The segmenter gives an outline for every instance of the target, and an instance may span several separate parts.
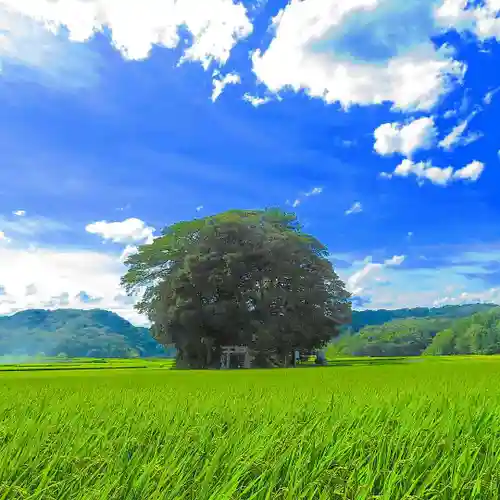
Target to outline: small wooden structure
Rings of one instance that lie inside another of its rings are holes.
[[[220,369],[228,369],[232,367],[243,368],[251,368],[251,364],[253,357],[248,346],[243,346],[234,345],[230,346],[221,346],[222,351]]]

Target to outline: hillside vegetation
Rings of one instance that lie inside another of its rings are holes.
[[[475,313],[485,311],[497,306],[494,304],[465,304],[463,305],[451,305],[440,307],[431,308],[423,307],[388,310],[384,309],[374,310],[352,311],[352,323],[346,327],[345,330],[352,333],[357,332],[364,327],[374,325],[380,325],[395,320],[399,320],[411,318],[451,318],[455,319],[469,316]]]
[[[356,334],[345,334],[331,344],[329,348],[329,356],[415,356],[423,354],[431,355],[450,354],[489,354],[500,353],[500,308],[492,305],[472,305],[456,309],[444,308],[440,311],[434,310],[434,314],[424,318],[397,319],[378,325],[365,326]],[[470,312],[475,310],[481,311],[466,317],[459,317],[465,312]]]
[[[89,310],[59,309],[54,311],[40,310],[30,310],[19,312],[11,316],[0,317],[0,356],[33,356],[42,354],[46,356],[91,357],[141,357],[164,356],[169,353],[152,338],[148,329],[134,326],[118,315],[109,311],[97,309]]]

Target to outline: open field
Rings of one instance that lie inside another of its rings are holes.
[[[335,360],[336,366],[310,369],[215,371],[180,371],[155,368],[153,360],[147,369],[27,371],[0,372],[0,499],[240,499],[392,499],[495,499],[500,497],[500,357],[470,358],[420,358],[409,360],[369,360],[372,366],[351,360]]]
[[[56,370],[93,370],[97,369],[144,368],[172,368],[175,363],[175,359],[165,358],[128,358],[124,359],[108,358],[70,358],[66,359],[50,358],[33,359],[28,362],[22,362],[18,361],[14,358],[6,358],[3,363],[0,356],[0,372],[9,371],[33,371]]]

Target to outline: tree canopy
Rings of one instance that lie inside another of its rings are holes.
[[[137,309],[147,315],[152,324],[152,335],[163,345],[175,344],[178,350],[178,364],[198,368],[214,365],[218,362],[221,346],[235,344],[249,345],[257,354],[256,364],[264,365],[272,361],[286,364],[292,350],[306,351],[321,347],[331,338],[338,334],[340,325],[350,322],[350,296],[328,260],[328,251],[316,238],[304,233],[295,215],[273,209],[247,211],[235,210],[204,218],[178,223],[168,227],[150,244],[141,246],[138,252],[127,259],[128,270],[122,281],[128,292],[141,294]]]

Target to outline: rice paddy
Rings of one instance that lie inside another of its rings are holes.
[[[0,499],[191,499],[195,500],[264,499],[495,499],[500,497],[500,357],[456,358],[381,359],[360,361],[338,360],[330,367],[299,369],[213,371],[174,371],[156,361],[114,361],[122,369],[82,369],[58,369],[70,365],[62,363],[49,370],[12,370],[0,372]],[[132,369],[133,363],[148,365],[143,369]]]

